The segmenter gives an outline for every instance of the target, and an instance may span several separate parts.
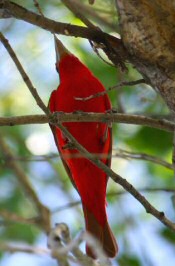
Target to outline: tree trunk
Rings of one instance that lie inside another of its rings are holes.
[[[168,0],[116,0],[116,4],[119,15],[121,35],[123,43],[131,57],[130,61],[137,69],[141,73],[145,79],[156,91],[160,93],[171,111],[175,112],[175,22],[175,5],[174,1]]]

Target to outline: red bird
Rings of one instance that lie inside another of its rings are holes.
[[[106,205],[106,190],[108,178],[106,174],[89,160],[84,157],[75,149],[71,149],[68,145],[69,141],[64,135],[58,127],[51,126],[56,144],[66,170],[73,184],[77,190],[81,198],[85,220],[86,230],[99,240],[104,250],[108,257],[115,257],[118,251],[118,247],[114,236],[110,228],[108,223],[105,205]],[[69,52],[55,36],[55,44],[57,60],[56,63],[56,68],[59,73],[60,79],[60,84],[58,88],[52,92],[49,103],[49,108],[52,113],[58,111],[69,113],[77,111],[100,113],[104,113],[112,108],[107,94],[97,98],[92,98],[86,101],[82,101],[75,98],[83,98],[104,91],[105,89],[101,83],[79,59]],[[104,155],[100,157],[102,162],[109,166],[110,166],[111,162],[112,136],[111,130],[106,123],[92,122],[68,122],[63,124],[82,146],[84,146],[90,153],[98,155]],[[94,259],[95,255],[92,249],[86,244],[86,253]]]

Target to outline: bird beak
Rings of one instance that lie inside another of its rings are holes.
[[[54,35],[55,48],[56,56],[56,64],[60,62],[60,61],[66,54],[70,54],[69,52],[64,46],[58,38]]]

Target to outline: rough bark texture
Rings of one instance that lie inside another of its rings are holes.
[[[120,0],[116,0],[117,9],[119,14],[121,34],[123,43],[131,57],[131,62],[135,65],[138,70],[151,85],[154,89],[160,93],[171,110],[175,113],[175,2],[170,0]]]

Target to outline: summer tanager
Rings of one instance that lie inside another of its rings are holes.
[[[108,178],[106,174],[89,160],[83,156],[74,148],[70,148],[69,143],[70,145],[69,139],[66,138],[58,127],[51,125],[57,147],[67,173],[78,192],[81,198],[84,213],[86,229],[90,234],[99,240],[105,252],[108,257],[114,257],[118,251],[118,247],[114,236],[108,224],[105,204],[106,206],[106,189]],[[52,92],[49,103],[49,108],[52,113],[58,111],[69,113],[77,111],[100,113],[104,113],[112,108],[107,94],[100,97],[92,98],[86,101],[75,98],[84,98],[105,90],[101,83],[79,59],[69,52],[55,36],[55,44],[57,60],[56,63],[56,68],[59,73],[60,79],[60,84],[57,89]],[[112,134],[111,129],[106,123],[94,122],[68,122],[63,124],[82,146],[84,146],[91,154],[99,155],[100,160],[107,165],[110,166],[111,162]],[[86,253],[94,259],[95,255],[92,249],[86,244]]]

